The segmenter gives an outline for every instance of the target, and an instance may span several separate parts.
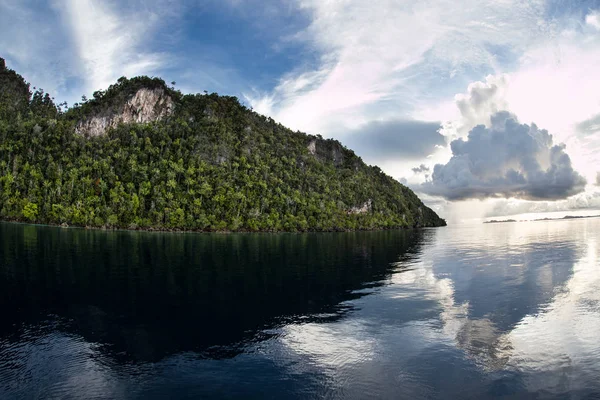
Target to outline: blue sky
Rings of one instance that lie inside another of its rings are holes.
[[[186,8],[185,14],[173,25],[164,27],[156,36],[160,38],[163,34],[171,37],[158,51],[168,53],[175,58],[172,67],[162,72],[166,74],[183,78],[182,84],[189,90],[204,90],[231,93],[241,96],[243,91],[252,90],[269,91],[276,85],[280,77],[301,65],[315,62],[315,54],[302,42],[285,39],[308,26],[307,16],[282,6],[275,8],[271,11],[274,15],[266,25],[264,21],[269,11],[257,10],[258,3],[251,5],[234,5],[215,2],[211,5]]]
[[[162,77],[185,92],[214,92],[238,96],[242,102],[294,129],[336,138],[355,150],[369,163],[378,165],[394,177],[404,180],[446,217],[468,209],[475,218],[522,212],[600,208],[596,177],[600,163],[600,132],[593,121],[600,120],[600,74],[595,66],[600,64],[600,1],[532,0],[465,0],[461,4],[448,0],[330,0],[264,0],[187,1],[183,0],[0,0],[0,56],[34,85],[48,90],[59,100],[73,102],[113,83],[118,77],[144,74]],[[478,154],[491,149],[470,144],[460,147],[472,153],[458,155],[453,140],[469,141],[471,129],[482,123],[488,129],[476,140],[497,137],[507,126],[492,126],[492,119],[498,111],[507,111],[528,136],[504,135],[506,142],[502,156],[487,168],[474,166]],[[512,150],[510,143],[539,136],[532,124],[552,134],[552,142],[526,156]],[[531,198],[530,193],[553,193],[547,198]],[[532,156],[537,163],[534,169],[523,167]],[[540,184],[550,184],[556,191],[539,189]],[[565,150],[551,150],[560,143],[566,144]],[[458,193],[470,193],[466,198],[456,199]],[[588,127],[584,135],[577,130],[580,126]]]
[[[197,2],[155,1],[147,2],[73,1],[1,0],[0,4],[1,48],[10,65],[23,73],[31,82],[49,89],[58,97],[76,101],[83,94],[88,95],[110,81],[94,81],[93,77],[86,73],[86,69],[102,68],[101,52],[92,56],[87,65],[76,37],[88,35],[101,47],[120,43],[105,56],[135,64],[134,53],[145,57],[148,62],[132,69],[123,64],[111,65],[106,77],[113,80],[123,74],[155,74],[169,81],[176,80],[181,89],[188,92],[215,91],[220,93],[237,95],[243,99],[243,92],[254,91],[267,92],[276,86],[280,77],[299,68],[306,68],[318,62],[319,54],[305,42],[294,39],[294,35],[306,28],[310,22],[308,14],[296,8],[275,2],[223,2],[215,1]],[[78,19],[80,24],[98,23],[98,37],[86,32],[73,21]],[[115,29],[109,29],[100,21],[107,20],[117,25]],[[100,14],[101,20],[93,21]]]

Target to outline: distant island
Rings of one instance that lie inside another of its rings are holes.
[[[293,131],[276,122],[245,107],[234,97],[211,94],[183,94],[160,79],[147,77],[121,78],[106,90],[98,91],[69,108],[66,103],[56,104],[51,96],[40,89],[33,88],[0,58],[0,220],[101,228],[201,231],[333,231],[445,226],[446,222],[427,206],[408,188],[384,173],[377,167],[367,166],[360,157],[337,141]]]
[[[513,219],[501,220],[492,220],[482,222],[485,224],[501,223],[516,222],[527,222],[546,221],[561,220],[574,219],[595,218],[600,217],[600,215],[582,216],[570,216],[568,215],[561,218],[545,218],[530,220],[522,220],[518,221]]]

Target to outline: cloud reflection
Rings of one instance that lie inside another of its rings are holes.
[[[445,376],[449,364],[473,373],[473,393],[488,387],[502,387],[508,373],[512,378],[513,390],[523,390],[530,393],[544,391],[556,395],[575,393],[585,394],[600,387],[589,387],[600,373],[600,348],[597,344],[597,334],[600,330],[600,283],[598,221],[559,221],[476,228],[480,232],[469,232],[462,236],[450,230],[438,231],[434,240],[426,244],[417,260],[397,263],[388,285],[377,289],[377,293],[352,303],[356,309],[352,318],[325,325],[289,325],[280,340],[288,357],[299,357],[307,361],[305,365],[329,375],[335,384],[346,388],[367,385],[369,380],[384,382],[376,395],[385,397],[390,384],[386,379],[412,387],[419,396],[431,392],[427,375],[435,372],[435,378],[440,385],[447,385],[451,375]],[[393,368],[396,373],[384,372],[384,368]]]
[[[590,376],[600,377],[600,346],[598,346],[598,333],[600,329],[600,276],[598,244],[598,238],[595,232],[586,231],[586,254],[574,266],[573,275],[565,287],[543,311],[534,315],[527,315],[506,337],[512,344],[512,352],[509,365],[514,369],[527,374],[527,384],[530,391],[546,390],[556,393],[562,393],[574,390],[582,390],[588,387]]]

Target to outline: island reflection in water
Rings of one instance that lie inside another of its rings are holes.
[[[0,398],[134,398],[261,397],[392,398],[593,398],[600,395],[600,239],[598,219],[589,219],[403,231],[310,234],[253,234],[213,235],[91,231],[0,223],[0,305],[3,317],[0,327]]]

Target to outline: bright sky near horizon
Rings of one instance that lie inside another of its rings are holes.
[[[112,84],[121,76],[158,75],[184,92],[208,91],[237,96],[246,104],[291,128],[339,140],[367,161],[407,184],[444,217],[452,221],[530,213],[600,209],[600,0],[461,0],[376,0],[245,0],[199,1],[169,0],[0,0],[0,56],[31,83],[70,103]]]

